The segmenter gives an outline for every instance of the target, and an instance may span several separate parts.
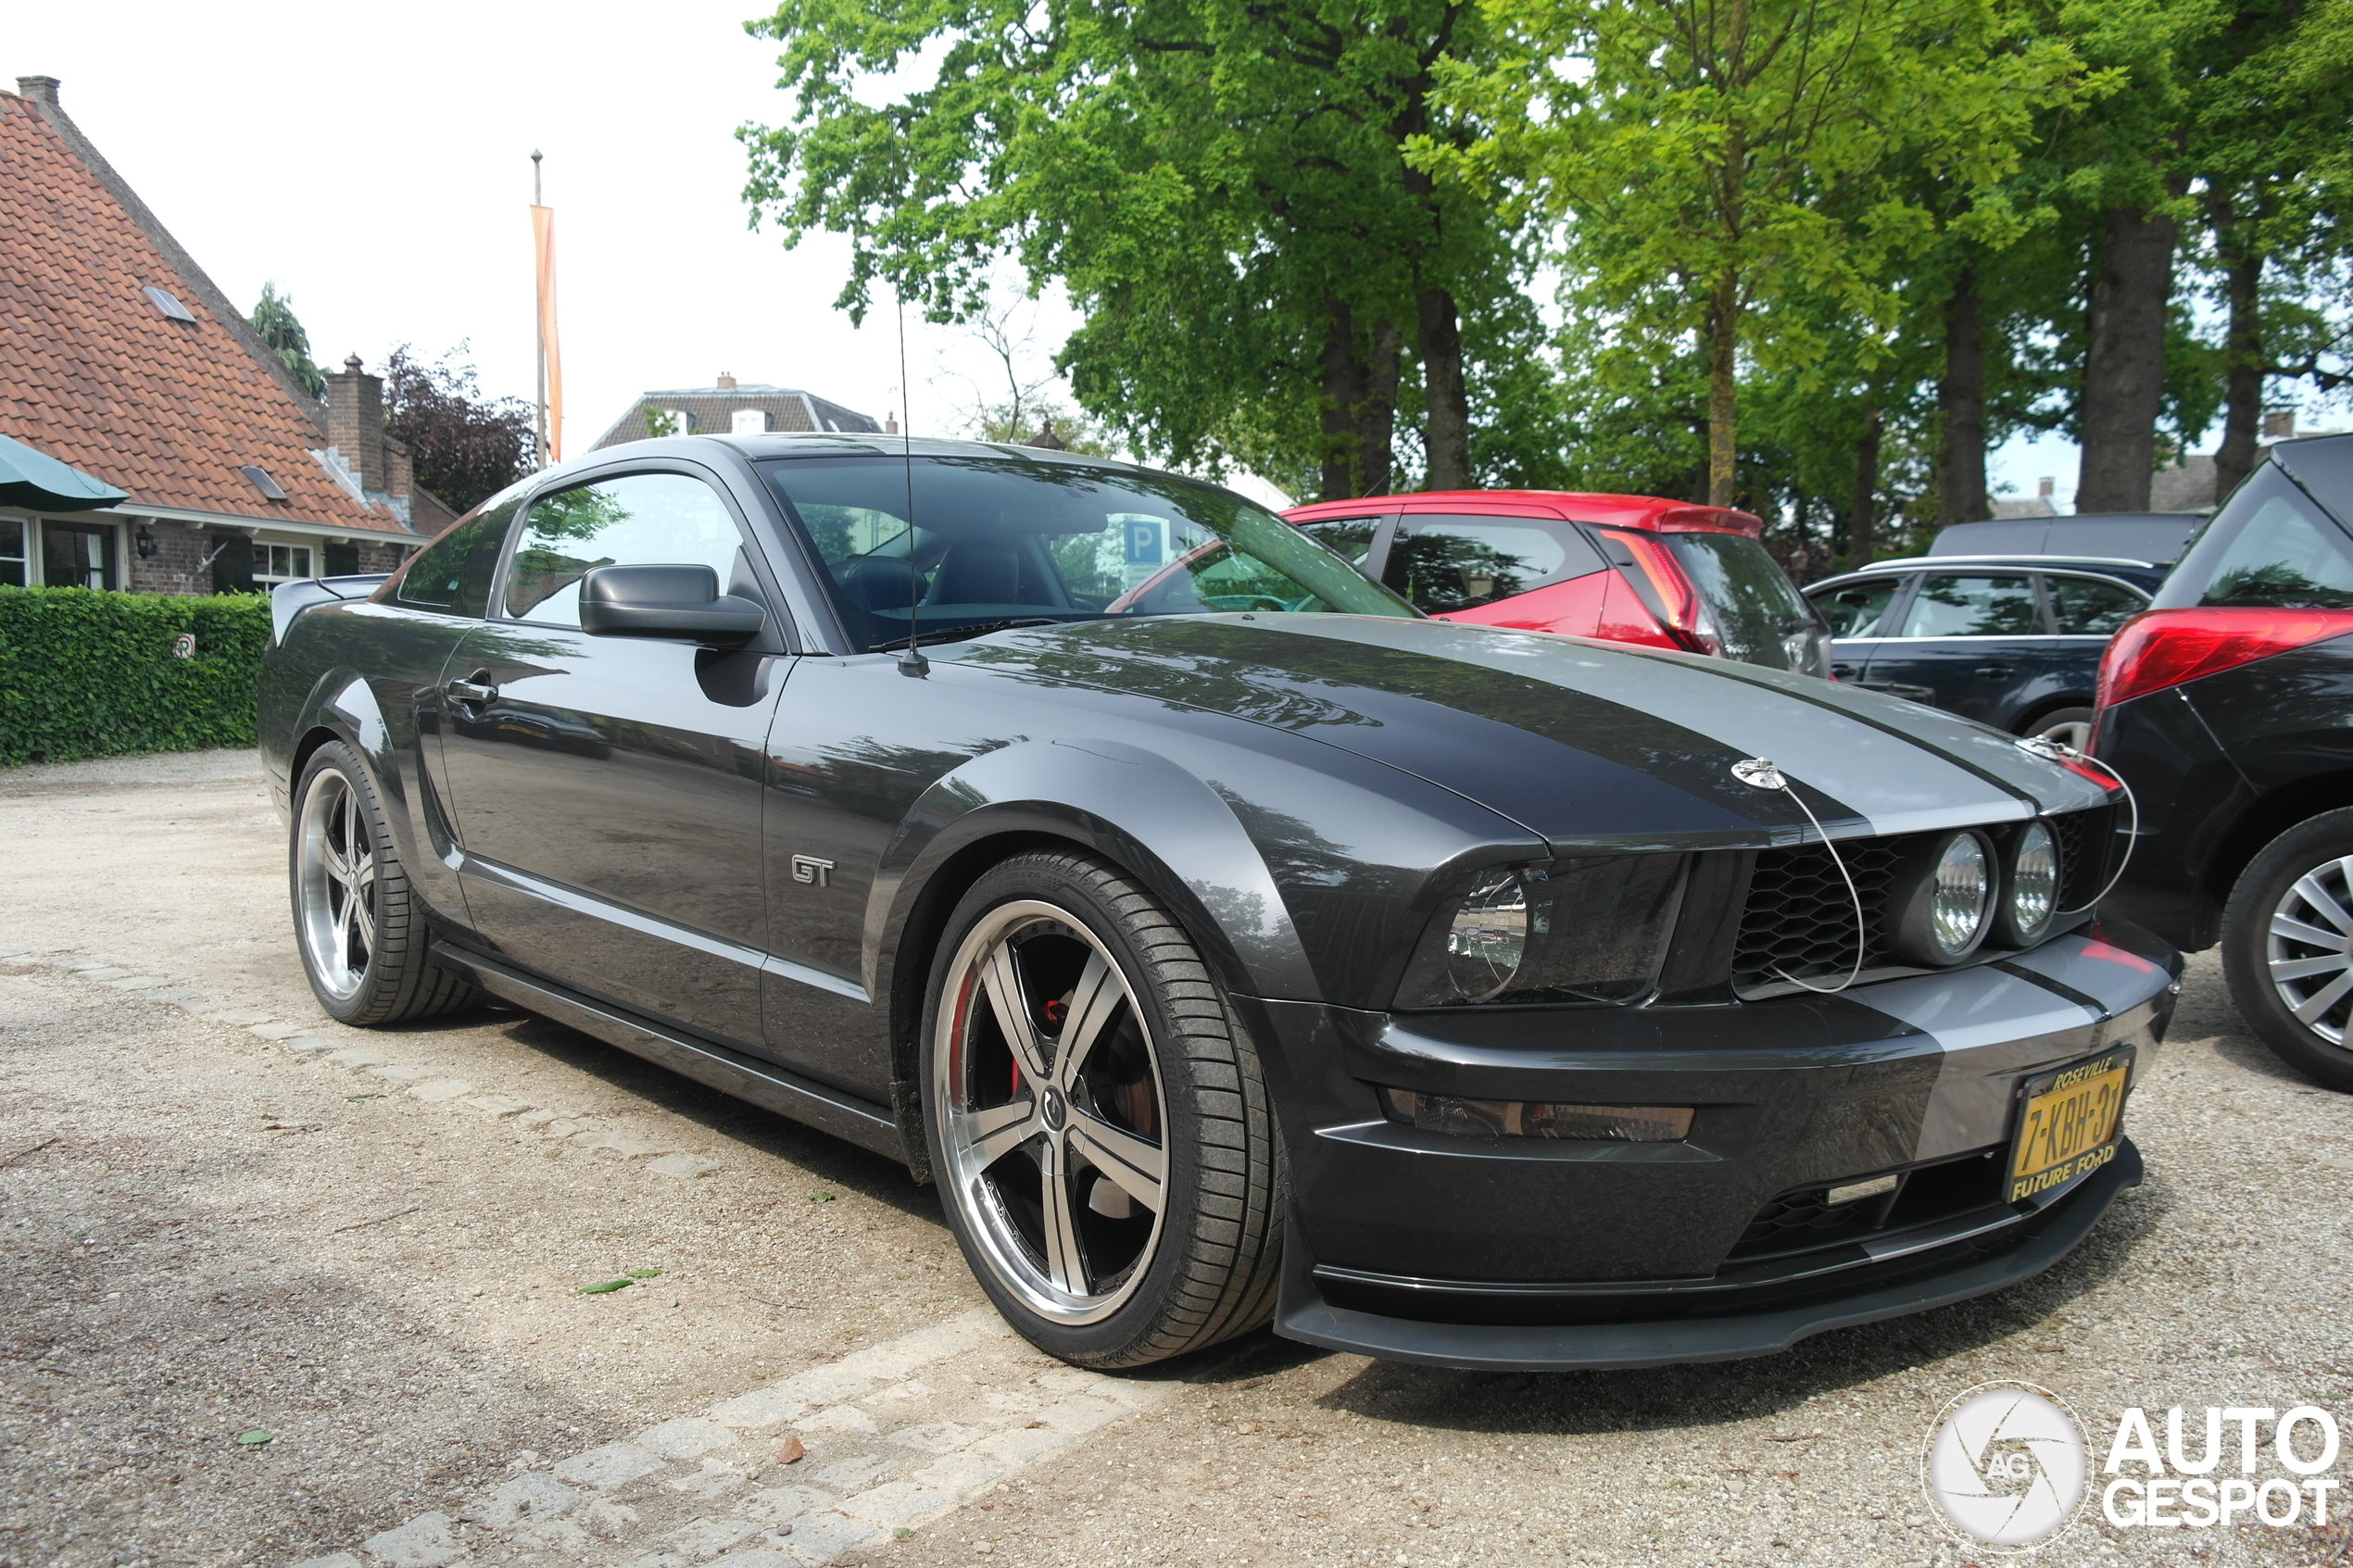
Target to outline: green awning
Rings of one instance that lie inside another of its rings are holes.
[[[110,508],[129,498],[128,493],[103,483],[11,438],[0,434],[0,504],[32,509],[82,510]]]

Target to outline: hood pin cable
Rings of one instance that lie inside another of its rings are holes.
[[[1730,771],[1737,780],[1753,787],[1783,792],[1796,804],[1809,822],[1838,869],[1851,897],[1856,925],[1855,962],[1846,979],[1833,986],[1816,986],[1777,967],[1771,972],[1801,989],[1819,995],[1835,995],[1852,986],[1859,977],[1869,941],[1860,895],[1843,859],[1808,806],[1796,792],[1775,762],[1760,756],[1732,763]]]
[[[2122,776],[2113,767],[2067,744],[2045,735],[2022,737],[2014,743],[2024,751],[2050,761],[2095,768],[2109,777],[2125,796],[2128,811],[2127,848],[2124,857],[2099,893],[2076,909],[2057,910],[2053,918],[2082,913],[2095,907],[2120,881],[2137,847],[2138,828],[2137,798]]]

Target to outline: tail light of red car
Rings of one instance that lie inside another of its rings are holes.
[[[2353,633],[2353,610],[2292,609],[2253,607],[2216,607],[2146,611],[2127,621],[2115,634],[2105,652],[2098,679],[2096,705],[2100,709],[2320,641]]]
[[[1718,641],[1705,604],[1672,554],[1659,539],[1645,533],[1616,528],[1593,529],[1612,561],[1675,643],[1690,651],[1713,656],[1718,652]]]

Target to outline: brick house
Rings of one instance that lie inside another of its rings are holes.
[[[55,78],[26,77],[0,99],[0,433],[129,495],[113,508],[69,513],[0,508],[0,583],[186,594],[253,588],[303,576],[389,570],[453,519],[448,508],[411,483],[408,449],[382,433],[381,383],[352,361],[330,381],[328,400],[314,400],[60,109]]]
[[[596,450],[660,434],[714,434],[827,431],[896,433],[895,420],[887,427],[869,417],[803,391],[763,383],[738,383],[733,374],[723,372],[713,386],[647,392],[595,445]]]

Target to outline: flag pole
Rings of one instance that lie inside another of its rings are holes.
[[[544,305],[537,301],[535,283],[536,379],[535,460],[537,468],[543,469],[548,465],[547,389],[547,348]],[[535,211],[543,206],[541,178],[542,151],[535,150],[531,155],[534,169],[534,192],[532,204]],[[535,280],[539,276],[538,246],[535,233]]]

